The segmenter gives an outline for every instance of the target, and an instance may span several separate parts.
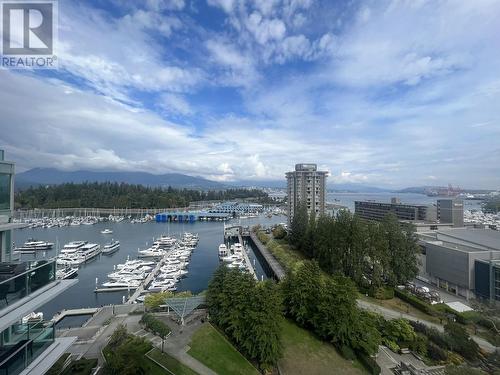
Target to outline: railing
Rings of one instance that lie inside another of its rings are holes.
[[[3,339],[3,343],[0,349],[2,350],[0,366],[0,375],[16,375],[20,373],[50,346],[55,341],[55,329],[53,324],[41,321],[36,323],[17,324],[10,327],[2,333]]]
[[[51,259],[51,260],[33,263],[26,263],[28,267],[26,270],[21,273],[0,282],[0,309],[27,296],[50,283],[56,280],[56,264],[55,259]]]

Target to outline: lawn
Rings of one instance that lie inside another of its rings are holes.
[[[159,350],[155,348],[150,352],[146,354],[147,357],[159,363],[164,367],[171,371],[173,373],[177,375],[197,375],[197,373],[191,369],[181,363],[176,359],[165,353],[163,353]],[[154,365],[160,367],[157,364],[153,362]],[[162,373],[167,373],[162,370]]]
[[[333,346],[318,339],[314,335],[291,322],[287,320],[283,320],[282,326],[283,354],[283,358],[278,362],[283,375],[317,375],[338,373],[347,375],[362,374],[366,373],[363,369],[361,364],[345,360],[336,350]]]
[[[189,354],[220,375],[258,375],[259,373],[214,327],[209,324],[204,324],[199,330],[195,332],[191,340]]]

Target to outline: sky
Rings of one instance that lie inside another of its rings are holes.
[[[4,148],[8,159],[16,162],[17,172],[38,166],[69,170],[109,170],[186,173],[220,181],[259,180],[284,180],[284,173],[300,162],[317,163],[320,169],[330,171],[330,183],[358,183],[389,188],[449,184],[469,188],[500,188],[500,7],[499,0],[408,0],[378,1],[291,0],[59,0],[58,70],[0,70],[0,148]]]

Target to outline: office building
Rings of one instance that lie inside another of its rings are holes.
[[[310,215],[313,213],[317,216],[325,214],[326,198],[326,180],[328,172],[324,171],[317,171],[317,164],[295,164],[295,171],[286,173],[287,182],[288,212],[288,221],[290,225],[297,208],[300,203],[305,204]]]
[[[355,214],[361,218],[367,220],[372,220],[381,221],[389,213],[395,214],[398,219],[404,221],[420,221],[431,222],[436,221],[436,211],[435,206],[406,204],[401,204],[398,199],[393,198],[390,203],[377,202],[371,201],[355,201]]]
[[[452,293],[468,298],[474,297],[478,292],[484,296],[490,296],[486,289],[493,290],[489,287],[495,284],[491,275],[496,266],[496,261],[500,261],[500,232],[488,229],[452,228],[419,234],[419,243],[425,255],[425,276],[431,283]],[[485,274],[485,262],[491,272]],[[491,281],[485,287],[485,278]]]
[[[20,226],[12,222],[14,171],[14,164],[4,161],[4,153],[0,149],[0,233],[1,237],[0,282],[0,374],[19,375],[44,374],[71,345],[77,339],[73,337],[63,338],[56,338],[54,324],[49,321],[23,321],[23,317],[33,312],[76,283],[78,280],[56,280],[56,259],[43,260],[32,262],[15,262],[12,258],[12,230]]]
[[[454,199],[437,199],[437,218],[440,223],[447,224],[445,223],[451,224],[455,227],[464,227],[464,206],[462,200]]]

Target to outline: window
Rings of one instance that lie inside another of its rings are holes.
[[[0,210],[7,210],[11,209],[10,204],[10,197],[11,199],[10,193],[11,175],[9,174],[1,173],[0,176]]]

